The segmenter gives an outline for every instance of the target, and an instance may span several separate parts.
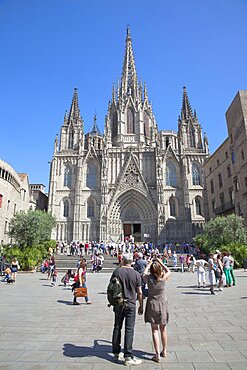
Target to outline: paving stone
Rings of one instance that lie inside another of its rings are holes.
[[[195,352],[196,351],[192,351],[188,352],[178,352],[176,353],[178,360],[178,362],[183,363],[189,362],[190,363],[195,363],[200,362],[198,363],[205,362],[214,362],[213,358],[210,356],[209,352],[205,351],[201,351]]]
[[[238,351],[210,351],[210,355],[213,357],[214,361],[219,362],[225,362],[229,363],[236,362],[246,362],[246,358]]]
[[[197,370],[230,370],[230,366],[224,362],[222,363],[194,363],[194,369]]]
[[[192,342],[191,344],[192,348],[196,351],[203,351],[216,350],[223,351],[223,348],[218,344],[220,343],[213,341],[207,342],[203,341],[205,342]]]

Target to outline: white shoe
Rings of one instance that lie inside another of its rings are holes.
[[[114,360],[117,361],[124,361],[125,360],[124,355],[121,351],[119,354],[114,354]]]
[[[133,365],[133,366],[142,364],[142,360],[140,359],[135,358],[137,357],[130,358],[132,357],[126,357],[125,360],[125,365],[128,366]]]
[[[219,291],[223,291],[223,288],[219,287]]]

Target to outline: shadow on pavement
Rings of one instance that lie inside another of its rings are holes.
[[[194,285],[192,286],[177,286],[177,288],[194,288],[198,287]]]
[[[58,300],[56,301],[59,303],[61,303],[67,305],[72,305],[72,301]]]
[[[107,360],[111,362],[116,362],[113,357],[112,352],[112,347],[111,342],[104,340],[98,340],[97,338],[94,342],[93,346],[90,347],[86,346],[77,346],[69,343],[65,343],[63,349],[63,355],[66,356],[74,358],[77,357],[89,357],[93,356]],[[134,350],[134,355],[144,360],[149,358],[146,356],[151,356],[152,354],[151,353],[147,353],[139,350]],[[119,361],[118,360],[119,365],[122,362],[123,364],[123,361]]]
[[[181,292],[181,294],[186,294],[189,295],[187,294],[192,295],[211,295],[211,292],[204,291],[203,293],[201,292]]]

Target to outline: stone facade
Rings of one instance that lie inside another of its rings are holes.
[[[45,192],[45,186],[42,184],[30,184],[30,191],[35,207],[34,209],[39,210],[41,210],[47,212],[48,208],[48,196]]]
[[[244,223],[247,227],[247,91],[239,91],[232,102],[226,113],[227,126],[228,130],[228,138],[222,144],[210,157],[206,162],[204,168],[208,198],[208,207],[209,213],[207,218],[210,219],[218,215],[225,215],[233,212],[244,217]]]
[[[52,237],[57,240],[79,240],[83,241],[94,240],[113,240],[117,242],[123,240],[125,236],[134,235],[135,241],[190,242],[195,234],[201,231],[205,222],[203,165],[208,156],[208,141],[206,137],[202,138],[202,131],[196,113],[192,111],[186,88],[183,89],[182,108],[178,121],[178,131],[159,131],[149,98],[146,85],[138,82],[130,33],[128,29],[126,39],[126,46],[121,81],[117,87],[113,86],[112,99],[109,101],[103,136],[99,131],[95,116],[92,130],[85,135],[83,121],[80,115],[77,89],[75,89],[69,114],[65,114],[64,120],[60,133],[60,138],[56,137],[50,173],[49,202],[48,210],[58,219]]]
[[[11,219],[19,210],[28,211],[30,204],[30,196],[28,178],[27,174],[17,174],[15,170],[7,163],[0,159],[0,244],[7,244],[11,241],[8,235],[9,225]]]

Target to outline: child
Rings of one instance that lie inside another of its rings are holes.
[[[56,284],[57,274],[58,276],[57,270],[55,265],[54,268],[52,270],[51,281],[52,279],[51,286],[55,286]]]
[[[72,270],[70,269],[69,268],[66,274],[65,274],[61,280],[61,281],[64,285],[64,287],[68,286],[66,285],[69,284],[70,278],[72,278]]]

